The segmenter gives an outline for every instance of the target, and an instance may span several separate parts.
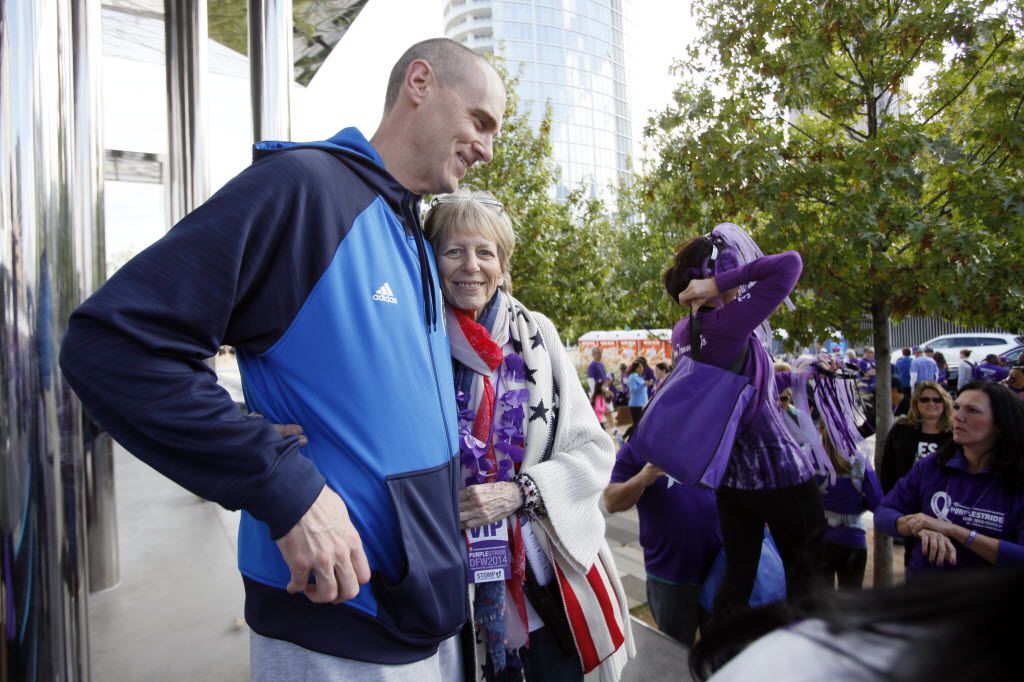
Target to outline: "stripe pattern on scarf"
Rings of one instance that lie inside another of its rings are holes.
[[[623,615],[620,611],[619,600],[603,562],[599,558],[585,575],[572,570],[563,571],[557,560],[554,564],[573,636],[576,643],[584,673],[589,673],[620,648],[626,639],[620,625],[623,621]]]

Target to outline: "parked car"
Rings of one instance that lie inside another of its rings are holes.
[[[929,347],[936,351],[941,351],[945,358],[951,374],[955,374],[960,360],[960,350],[965,349],[971,350],[970,361],[976,363],[983,361],[986,356],[990,354],[1000,355],[1024,345],[1024,337],[1013,334],[995,333],[978,333],[949,334],[936,337],[922,344],[922,348]]]
[[[1006,360],[1009,365],[1014,366],[1021,366],[1024,362],[1024,346],[1019,346],[1001,354],[1000,357]]]

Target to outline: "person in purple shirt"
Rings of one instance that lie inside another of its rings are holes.
[[[587,371],[587,379],[589,387],[588,396],[593,398],[595,386],[598,381],[608,384],[608,376],[604,365],[601,361],[602,357],[602,350],[599,346],[592,349],[592,361],[589,365]]]
[[[999,358],[994,354],[989,354],[982,363],[979,363],[974,370],[974,378],[978,380],[982,380],[996,383],[1004,381],[1009,375],[1008,369],[999,364]]]
[[[709,614],[700,606],[699,597],[701,586],[722,545],[714,492],[706,487],[679,483],[632,452],[628,442],[618,452],[610,483],[604,493],[605,506],[610,513],[622,512],[636,506],[640,527],[640,542],[644,552],[648,605],[660,630],[688,647],[693,645],[697,628],[706,624]]]
[[[823,422],[819,422],[819,432],[824,447],[833,465],[836,475],[835,481],[829,485],[827,477],[817,478],[823,490],[823,498],[827,528],[819,557],[819,567],[827,584],[833,587],[838,579],[839,590],[860,590],[863,585],[867,556],[866,532],[861,516],[864,511],[875,512],[882,499],[882,491],[878,478],[867,458],[862,453],[853,453],[852,457],[840,455],[830,441]]]
[[[928,572],[998,565],[1024,566],[1024,405],[1004,386],[976,380],[965,386],[954,404],[953,442],[917,463],[884,499],[875,513],[875,526],[881,533],[917,538],[907,569],[908,580]]]
[[[664,275],[665,290],[685,309],[693,308],[701,323],[700,362],[726,369],[745,353],[747,358],[740,373],[749,378],[756,391],[740,424],[726,470],[717,492],[717,505],[727,562],[724,580],[713,607],[716,620],[744,607],[750,598],[759,561],[764,528],[767,522],[785,567],[787,594],[794,599],[808,592],[815,580],[813,560],[825,530],[824,511],[810,456],[802,450],[789,433],[777,401],[772,360],[764,346],[770,341],[769,315],[790,296],[802,270],[801,257],[795,250],[765,257],[745,232],[733,224],[718,225],[710,235],[693,238],[681,247]],[[691,356],[689,316],[675,325],[671,343],[680,355]]]
[[[873,394],[876,386],[876,363],[874,349],[873,347],[865,347],[863,356],[858,362],[858,367],[861,380],[861,391],[869,394]]]

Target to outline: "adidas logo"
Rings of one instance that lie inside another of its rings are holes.
[[[382,302],[397,304],[398,300],[394,295],[389,283],[385,282],[372,296],[372,300]]]

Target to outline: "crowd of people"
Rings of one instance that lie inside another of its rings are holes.
[[[490,161],[505,107],[505,89],[492,65],[456,42],[438,38],[412,46],[392,68],[380,126],[369,139],[353,127],[319,143],[260,142],[252,165],[118,272],[71,315],[60,366],[90,416],[135,455],[186,488],[243,514],[237,544],[250,631],[252,680],[582,680],[587,673],[614,682],[635,652],[625,593],[606,539],[601,499],[610,513],[637,506],[651,609],[659,627],[694,650],[693,669],[702,676],[722,666],[721,679],[755,679],[742,671],[786,667],[755,643],[730,664],[751,618],[764,625],[769,610],[810,603],[822,585],[854,591],[863,583],[866,548],[861,513],[874,510],[876,528],[908,542],[908,577],[1024,564],[1024,411],[1022,377],[982,365],[953,391],[943,358],[918,348],[897,361],[893,397],[899,420],[889,435],[880,478],[864,448],[864,432],[876,426],[856,387],[870,393],[875,381],[873,353],[844,362],[817,356],[777,367],[769,352],[770,315],[789,299],[803,268],[797,251],[765,255],[740,227],[725,223],[681,246],[663,277],[667,294],[683,311],[672,335],[673,367],[639,358],[609,375],[596,350],[583,386],[551,320],[513,298],[511,265],[516,220],[492,194],[458,187],[469,166]],[[241,414],[203,360],[223,345],[235,347],[249,413]],[[671,410],[703,367],[738,391],[728,398],[713,381],[700,396],[701,417]],[[827,637],[823,612],[809,610],[787,636]],[[703,453],[705,441],[714,449],[699,481],[676,466]],[[614,406],[628,406],[630,426],[616,455]],[[691,440],[671,437],[681,425],[695,430]],[[421,222],[419,200],[436,195]]]

